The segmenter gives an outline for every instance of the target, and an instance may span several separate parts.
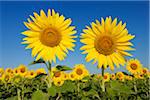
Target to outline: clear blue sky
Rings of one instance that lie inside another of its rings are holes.
[[[127,23],[127,28],[129,32],[130,33],[136,35],[136,38],[132,41],[134,44],[135,49],[136,47],[136,51],[132,52],[133,56],[141,61],[143,65],[148,67],[148,62],[149,42],[148,37],[149,39],[149,27],[148,23],[149,19],[148,20],[149,16],[148,12],[149,8],[148,2],[111,2],[113,1],[107,2],[98,1],[92,2],[54,2],[50,1],[46,2],[30,2],[32,1],[24,2],[20,2],[16,1],[18,2],[0,2],[0,16],[1,14],[0,25],[1,30],[0,33],[0,67],[11,67],[13,68],[19,65],[19,64],[23,64],[28,65],[34,58],[31,57],[31,50],[24,50],[25,46],[21,44],[22,39],[24,36],[20,34],[23,31],[27,28],[23,25],[23,21],[27,21],[25,20],[30,16],[28,15],[33,15],[33,12],[39,12],[42,8],[45,12],[49,9],[54,9],[61,14],[62,14],[67,18],[71,18],[73,22],[74,23],[71,24],[76,26],[77,33],[78,37],[82,31],[83,28],[85,28],[85,25],[89,25],[92,21],[95,21],[95,19],[100,19],[101,17],[112,16],[112,19],[116,17],[123,21]],[[85,55],[82,55],[80,50],[79,49],[82,45],[79,41],[79,39],[77,39],[75,50],[75,52],[69,52],[68,56],[65,60],[61,62],[57,60],[57,64],[60,64],[67,65],[73,68],[74,64],[82,63],[85,64],[90,71],[92,73],[99,72],[101,71],[97,69],[96,65],[92,65],[89,61],[89,63],[85,62],[84,57],[85,59]],[[47,68],[43,65],[35,65],[28,68],[31,69],[36,69],[40,67],[42,67]],[[123,67],[119,68],[121,69],[117,69],[114,71],[122,70],[126,69]]]

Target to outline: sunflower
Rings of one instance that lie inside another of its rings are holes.
[[[23,39],[24,40],[23,44],[27,44],[29,45],[25,48],[28,49],[32,49],[32,54],[30,54],[34,57],[36,57],[36,60],[42,58],[46,61],[48,61],[52,62],[52,61],[56,62],[56,57],[60,60],[64,60],[65,56],[66,58],[66,53],[68,53],[68,50],[74,51],[73,47],[75,47],[75,46],[74,42],[77,42],[73,39],[77,37],[76,36],[72,36],[76,33],[75,28],[74,26],[70,26],[70,25],[72,21],[69,17],[69,19],[65,19],[65,17],[54,11],[49,9],[47,15],[45,14],[43,10],[40,11],[40,15],[34,12],[34,17],[32,16],[29,17],[33,20],[28,19],[28,22],[24,22],[25,25],[29,30],[22,32],[23,35],[28,36]]]
[[[23,78],[26,74],[28,69],[27,68],[25,65],[22,64],[18,66],[18,70],[19,76],[20,74]]]
[[[84,50],[83,54],[87,54],[86,58],[85,58],[87,62],[93,60],[93,63],[98,63],[98,67],[101,68],[103,65],[105,69],[106,68],[109,66],[111,70],[114,70],[114,66],[115,64],[118,68],[120,66],[118,65],[123,65],[125,64],[125,60],[124,56],[132,56],[131,54],[126,51],[135,50],[129,46],[131,46],[134,45],[130,42],[128,42],[136,36],[134,36],[130,34],[128,34],[128,30],[126,28],[126,23],[122,24],[122,21],[120,21],[117,25],[117,18],[116,18],[112,21],[111,17],[106,17],[106,18],[105,22],[103,18],[102,18],[100,23],[97,19],[96,22],[97,23],[92,22],[91,27],[87,26],[86,25],[86,29],[83,30],[83,34],[81,35],[81,39],[80,41],[85,45],[80,48],[80,50]]]
[[[2,77],[2,76],[4,73],[4,69],[2,68],[0,68],[0,81]]]
[[[88,70],[87,70],[83,64],[79,64],[75,65],[75,66],[73,70],[76,75],[76,77],[79,81],[80,80],[86,76],[90,75],[89,74]]]
[[[68,73],[64,73],[64,80],[68,80],[69,78],[69,74]]]
[[[34,78],[37,74],[34,70],[31,70],[27,72],[25,76],[26,78],[30,78],[30,79]]]
[[[110,74],[108,73],[104,73],[104,77],[103,75],[104,82],[108,82],[110,79]]]
[[[126,68],[130,73],[135,74],[142,72],[141,71],[142,64],[141,64],[139,60],[135,59],[132,59],[128,60],[126,67]]]
[[[146,68],[142,68],[141,70],[141,74],[147,75],[148,73],[148,69]]]
[[[115,74],[111,74],[111,76],[110,76],[112,80],[115,80],[116,78]]]
[[[46,74],[46,72],[44,68],[40,68],[36,70],[36,73],[37,75],[42,74]]]
[[[125,76],[122,72],[117,72],[116,75],[117,78],[122,81],[124,80]]]
[[[9,73],[5,73],[4,75],[3,73],[1,80],[4,82],[10,82],[11,78],[11,77]]]
[[[125,78],[127,80],[132,80],[132,76],[130,76],[126,75]]]
[[[69,80],[72,80],[73,81],[77,79],[77,76],[75,72],[70,72],[69,75]]]
[[[62,86],[64,84],[64,80],[58,79],[54,79],[53,81],[54,85],[58,86]]]
[[[9,73],[8,74],[12,73],[13,70],[10,68],[6,68],[5,73]]]
[[[58,79],[64,80],[65,76],[64,78],[64,72],[62,71],[55,71],[53,76],[53,80]]]
[[[19,71],[18,68],[14,68],[13,71],[15,76],[18,76],[19,75]]]
[[[144,79],[144,75],[142,74],[135,74],[134,77],[138,79]]]

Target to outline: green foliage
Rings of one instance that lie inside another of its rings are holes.
[[[33,79],[25,79],[27,78],[22,79],[18,82],[17,83],[13,82],[9,83],[4,83],[0,81],[0,100],[2,99],[9,100],[17,100],[18,96],[18,93],[20,93],[20,98],[26,100],[57,100],[55,99],[64,100],[90,100],[108,100],[106,99],[115,100],[119,100],[117,99],[124,100],[149,100],[150,98],[150,93],[149,95],[150,87],[149,80],[148,78],[142,79],[135,79],[130,81],[125,80],[125,81],[114,80],[110,80],[110,81],[105,83],[106,91],[104,92],[103,93],[100,84],[101,79],[96,78],[94,75],[86,77],[82,80],[78,81],[80,80],[74,81],[66,80],[62,86],[55,86],[53,83],[52,85],[49,89],[47,86],[47,84],[45,80],[46,75],[41,75]],[[137,92],[136,90],[137,88]]]

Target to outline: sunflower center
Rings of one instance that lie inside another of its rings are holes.
[[[32,71],[30,75],[32,76],[34,73]]]
[[[113,53],[115,50],[114,46],[115,48],[114,43],[114,42],[112,38],[109,36],[102,36],[98,38],[95,40],[95,47],[97,51],[101,54],[105,55],[109,55]]]
[[[60,77],[61,73],[59,72],[55,72],[54,75],[56,77]]]
[[[52,28],[48,28],[46,29],[41,33],[40,40],[42,43],[43,44],[50,47],[54,47],[58,45],[59,45],[59,44],[61,40],[61,34],[56,30]]]
[[[137,64],[133,63],[132,62],[131,67],[134,71],[135,70],[137,69]]]
[[[71,74],[71,78],[74,78],[74,76],[75,75]]]
[[[76,71],[77,74],[80,75],[83,73],[82,69],[78,68]]]
[[[147,71],[145,70],[143,70],[143,73],[147,73]]]
[[[104,79],[107,79],[107,77],[108,76],[104,75]]]
[[[21,68],[20,71],[22,73],[26,72],[25,71],[25,68]]]

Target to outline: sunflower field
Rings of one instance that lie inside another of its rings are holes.
[[[111,16],[92,22],[90,26],[86,26],[86,27],[80,37],[80,42],[83,43],[82,47],[79,49],[83,51],[82,54],[86,54],[85,60],[92,63],[97,65],[98,70],[101,70],[101,73],[95,74],[91,74],[84,64],[77,64],[73,66],[61,65],[56,64],[57,59],[61,61],[65,59],[70,51],[74,51],[75,43],[76,42],[75,38],[79,38],[76,36],[77,30],[76,32],[75,26],[71,26],[72,21],[69,17],[67,20],[64,16],[59,14],[59,13],[49,9],[47,15],[42,9],[39,14],[34,11],[33,16],[30,16],[24,24],[28,30],[26,30],[21,33],[25,36],[22,43],[27,47],[24,49],[31,49],[31,56],[35,58],[35,61],[31,62],[28,66],[21,64],[15,68],[0,68],[0,100],[149,100],[150,98],[150,70],[142,65],[142,64],[137,58],[133,58],[129,51],[134,51],[133,45],[131,41],[136,35],[129,34],[127,29],[126,24],[116,18],[112,20]],[[37,64],[44,64],[47,69],[41,68],[35,70],[29,70],[28,67]],[[115,68],[119,68],[120,66],[124,66],[126,69],[125,73],[121,71],[114,73]],[[112,72],[109,73],[104,71],[109,68]],[[128,56],[132,57],[129,59],[125,58]],[[52,66],[53,62],[56,66]]]

